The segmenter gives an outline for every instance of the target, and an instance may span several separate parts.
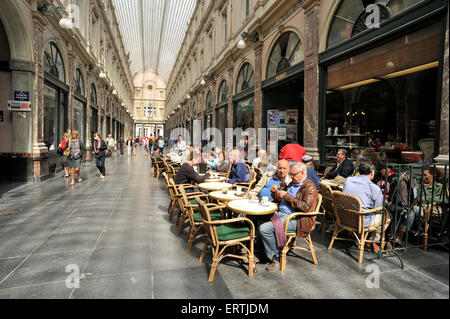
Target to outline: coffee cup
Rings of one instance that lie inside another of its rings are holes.
[[[269,202],[269,198],[267,196],[263,196],[265,197],[262,197],[261,202],[264,206],[265,205]]]
[[[243,193],[242,192],[242,188],[241,187],[237,187],[236,189],[236,193],[239,194]]]
[[[228,193],[228,189],[227,188],[223,188],[222,191],[223,194],[227,194]]]

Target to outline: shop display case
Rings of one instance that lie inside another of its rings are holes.
[[[346,149],[348,152],[350,160],[356,160],[356,154],[358,154],[364,149],[368,148],[367,141],[367,136],[362,134],[329,134],[325,136],[325,141],[326,163],[334,163],[336,160],[336,154],[339,149]]]

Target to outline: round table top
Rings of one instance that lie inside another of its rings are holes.
[[[208,183],[215,182],[224,182],[228,179],[225,177],[219,177],[217,178],[209,178],[204,180],[204,182]]]
[[[223,189],[226,188],[230,189],[233,185],[229,183],[217,182],[212,182],[210,183],[202,183],[198,185],[199,188],[203,190],[212,191],[218,191]]]
[[[227,207],[231,210],[235,212],[247,215],[266,215],[274,213],[278,210],[278,205],[272,202],[268,202],[265,206],[259,203],[250,202],[250,199],[241,199],[239,200],[235,200],[228,202]]]
[[[335,181],[331,180],[326,180],[322,179],[321,181],[326,184],[327,184],[331,187],[334,187],[343,188],[344,184],[345,183],[339,183]]]
[[[210,193],[209,192],[209,196],[216,200],[223,202],[229,202],[234,200],[238,200],[247,198],[247,195],[241,196],[236,196],[236,191],[229,190],[226,195],[225,193],[224,195],[222,191],[214,191]]]

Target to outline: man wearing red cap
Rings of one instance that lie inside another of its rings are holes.
[[[302,159],[305,154],[306,156],[306,152],[304,148],[298,144],[286,144],[281,150],[279,156],[279,160],[284,159],[290,162],[302,162]]]

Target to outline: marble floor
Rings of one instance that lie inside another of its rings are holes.
[[[247,277],[246,266],[232,259],[220,263],[213,283],[207,283],[211,258],[209,254],[203,264],[197,261],[204,243],[200,240],[195,242],[191,254],[186,254],[187,227],[181,235],[177,235],[177,229],[168,219],[167,210],[169,200],[163,181],[152,178],[149,159],[139,150],[136,158],[121,157],[117,154],[107,161],[107,177],[102,181],[93,162],[84,163],[82,167],[83,182],[70,187],[68,179],[64,179],[61,172],[54,178],[43,182],[0,187],[0,210],[18,210],[13,215],[0,216],[0,299],[33,298],[90,298],[213,299],[232,298],[267,299],[306,298],[367,299],[418,298],[449,299],[449,254],[445,249],[435,247],[426,252],[417,248],[400,253],[405,266],[402,271],[398,257],[391,257],[378,260],[374,253],[365,253],[363,263],[358,265],[356,248],[344,242],[337,242],[331,251],[327,250],[331,234],[314,232],[313,239],[319,265],[313,265],[309,256],[300,252],[298,257],[289,255],[285,274],[264,272],[265,264],[257,264],[258,272],[251,278]],[[379,269],[379,287],[370,288],[372,269]],[[79,287],[75,279],[79,273]]]

